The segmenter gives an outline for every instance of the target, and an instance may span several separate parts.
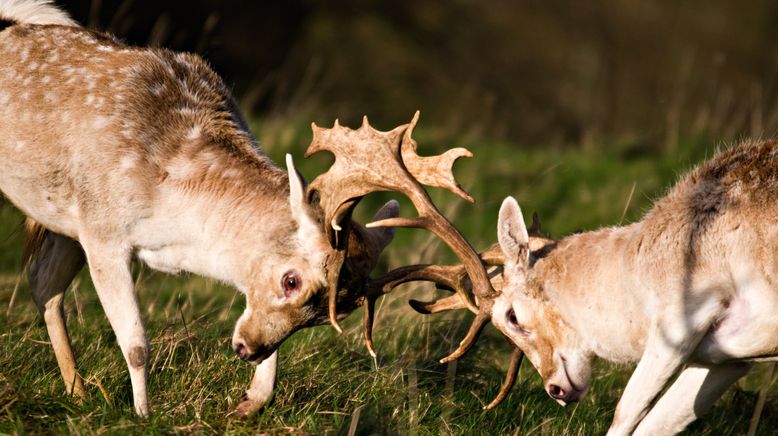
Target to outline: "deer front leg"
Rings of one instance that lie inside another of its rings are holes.
[[[677,373],[701,339],[704,333],[692,328],[688,325],[682,323],[670,325],[664,324],[654,327],[649,335],[644,353],[630,378],[618,403],[614,418],[608,432],[609,436],[630,434],[636,427],[649,408],[652,402],[666,385],[672,376]]]
[[[72,239],[52,233],[47,232],[37,253],[32,259],[28,271],[28,277],[33,298],[45,322],[47,330],[58,365],[65,384],[67,393],[78,398],[85,398],[85,393],[82,378],[77,372],[75,359],[69,339],[63,308],[64,293],[75,276],[84,265],[84,257],[80,245]]]
[[[266,359],[257,366],[250,386],[239,404],[229,415],[240,417],[247,417],[259,411],[263,406],[267,404],[272,396],[277,372],[278,351],[275,351],[270,357]]]
[[[708,412],[716,401],[732,384],[749,371],[752,365],[744,363],[731,363],[707,366],[688,366],[655,404],[647,415],[640,423],[635,431],[634,435],[674,435],[684,430],[686,426],[704,414]]]
[[[91,276],[101,304],[112,327],[127,364],[132,386],[135,412],[144,418],[149,412],[147,394],[147,366],[149,353],[148,344],[137,303],[130,267],[131,258],[129,249],[86,241],[82,238],[82,244],[85,250]]]

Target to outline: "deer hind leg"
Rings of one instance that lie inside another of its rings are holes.
[[[134,284],[131,273],[131,249],[104,242],[100,239],[93,239],[87,236],[80,238],[86,255],[89,271],[103,309],[111,325],[126,362],[132,386],[134,407],[137,414],[146,417],[149,412],[147,393],[147,368],[149,352],[148,342],[135,295]]]
[[[65,384],[67,393],[81,399],[85,396],[85,392],[81,376],[77,373],[75,360],[68,335],[63,306],[64,295],[67,288],[75,276],[84,265],[84,257],[80,245],[72,239],[46,231],[29,264],[28,275],[32,296],[45,322],[47,330],[58,365]]]
[[[689,366],[684,369],[676,380],[658,400],[638,426],[634,435],[672,435],[683,431],[686,426],[710,410],[718,398],[736,381],[750,370],[753,365],[742,363],[729,363],[720,365],[700,366]]]

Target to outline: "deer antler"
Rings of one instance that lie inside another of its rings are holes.
[[[371,282],[369,291],[365,299],[374,303],[378,296],[390,292],[395,286],[412,281],[427,281],[435,283],[439,289],[456,291],[455,295],[428,302],[410,300],[409,303],[418,313],[429,314],[464,308],[460,295],[467,293],[471,286],[463,265],[412,265],[393,270],[385,276]],[[440,361],[445,363],[460,357],[472,346],[483,328],[488,323],[495,296],[481,296],[477,302],[480,308],[467,334],[455,352]],[[496,244],[479,255],[484,266],[491,267],[489,275],[496,297],[502,290],[502,266],[505,260],[500,246]],[[488,411],[500,404],[507,396],[514,384],[524,355],[521,349],[514,347],[506,377],[495,399],[483,408]],[[551,241],[541,236],[541,225],[538,215],[534,213],[530,231],[530,251],[540,250]],[[374,356],[371,332],[373,320],[372,313],[365,312],[365,337],[368,348]]]
[[[522,350],[514,346],[506,376],[497,395],[488,405],[483,408],[485,410],[491,410],[500,404],[508,395],[515,383],[524,354]]]
[[[328,281],[330,285],[328,306],[330,322],[340,332],[336,306],[339,283],[337,276],[345,259],[347,246],[344,242],[350,215],[359,200],[368,193],[378,191],[395,191],[405,194],[417,208],[418,218],[389,218],[370,223],[365,227],[411,227],[427,229],[442,239],[460,259],[477,295],[491,296],[496,295],[478,256],[461,234],[435,207],[421,184],[444,188],[469,201],[474,200],[458,186],[453,176],[452,165],[457,158],[473,156],[464,148],[452,149],[439,156],[421,157],[416,154],[417,143],[410,137],[419,117],[417,111],[410,124],[398,127],[388,132],[381,132],[371,128],[365,116],[362,126],[356,130],[340,126],[338,122],[330,129],[324,129],[313,124],[313,140],[306,153],[306,157],[320,151],[331,151],[335,156],[335,162],[327,172],[317,177],[308,187],[308,199],[311,204],[318,203],[323,212],[329,238],[336,253],[327,261]],[[469,292],[458,292],[464,306],[477,314],[479,310]],[[375,299],[366,297],[364,304],[371,320]],[[372,355],[372,345],[368,345]]]
[[[491,314],[494,301],[500,292],[495,292],[491,294],[480,295],[479,302],[479,310],[474,318],[466,335],[462,340],[456,350],[446,357],[440,360],[441,363],[447,363],[457,359],[466,353],[472,346],[478,338],[481,332],[491,319]],[[504,265],[504,257],[498,245],[494,245],[483,254],[485,263],[493,265]],[[533,220],[532,229],[535,235],[540,235],[540,222],[537,214],[533,214]]]
[[[444,188],[470,202],[475,201],[454,181],[452,165],[458,158],[473,156],[467,149],[456,148],[437,156],[421,157],[417,155],[417,143],[411,136],[420,116],[417,111],[411,122],[387,132],[381,132],[371,128],[365,116],[362,126],[356,130],[340,126],[337,120],[331,130],[312,125],[314,137],[305,157],[320,151],[329,151],[335,155],[335,162],[327,172],[319,176],[309,185],[307,196],[310,204],[320,206],[327,234],[335,253],[327,260],[328,290],[328,310],[330,322],[338,331],[342,331],[337,321],[338,290],[342,285],[339,275],[348,254],[348,239],[351,213],[363,196],[374,191],[393,191],[402,193],[410,199],[418,213],[418,217],[396,217],[383,219],[367,224],[366,228],[387,227],[403,227],[424,228],[441,238],[460,259],[462,265],[411,265],[392,270],[382,278],[365,281],[359,296],[348,295],[344,303],[360,302],[365,308],[363,324],[365,341],[370,355],[376,356],[372,339],[375,303],[382,296],[401,284],[413,281],[432,281],[440,288],[453,291],[455,295],[431,302],[409,301],[413,309],[426,314],[466,308],[476,314],[466,336],[452,354],[440,361],[444,363],[458,358],[470,349],[491,317],[493,302],[502,286],[500,268],[493,268],[490,277],[485,266],[501,266],[504,262],[501,250],[496,245],[479,256],[461,234],[436,208],[422,185]],[[515,381],[523,353],[517,349],[513,353],[508,373],[497,397],[486,408],[493,408],[505,398]]]
[[[455,292],[455,294],[435,301],[425,302],[410,299],[409,303],[418,313],[429,314],[458,309],[462,309],[466,307],[459,296],[470,291],[471,285],[463,265],[412,265],[395,269],[384,276],[371,282],[366,297],[367,304],[374,305],[378,297],[392,291],[396,286],[413,281],[427,281],[435,283],[438,288]],[[488,272],[493,288],[500,293],[502,289],[502,266],[504,259],[502,252],[497,244],[480,254],[481,262],[488,267],[492,267]],[[523,352],[519,348],[514,348],[506,377],[496,398],[483,408],[489,410],[495,407],[505,399],[515,383],[523,356]],[[364,324],[365,340],[371,355],[375,356],[371,334],[373,322],[372,311],[365,311]],[[483,307],[485,300],[478,299],[477,303]]]

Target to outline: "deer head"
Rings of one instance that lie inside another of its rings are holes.
[[[489,410],[500,404],[508,395],[514,384],[526,349],[531,350],[529,356],[533,364],[540,361],[538,353],[523,340],[518,340],[515,332],[505,327],[506,303],[516,291],[524,286],[526,274],[533,260],[553,248],[555,241],[541,236],[539,217],[534,213],[532,227],[527,231],[518,206],[512,198],[512,203],[506,200],[501,210],[498,232],[500,244],[493,246],[479,255],[481,263],[486,269],[494,291],[486,293],[473,287],[464,265],[415,265],[398,268],[372,284],[386,292],[399,284],[414,281],[428,281],[436,283],[439,289],[455,291],[454,295],[430,302],[411,300],[410,304],[418,313],[427,314],[466,308],[466,303],[461,296],[473,293],[479,308],[468,332],[458,348],[450,355],[442,359],[443,363],[459,358],[470,349],[487,323],[492,320],[497,328],[503,332],[514,347],[507,373],[497,397],[483,408]],[[548,382],[549,392],[553,392],[559,397],[572,396],[575,390],[571,385],[560,378],[556,383]],[[537,304],[519,305],[526,314],[536,313],[543,302],[539,300]],[[552,367],[544,364],[544,368],[551,368],[554,373],[556,366]],[[556,334],[553,339],[558,341],[560,335]],[[543,344],[557,343],[549,340]],[[546,334],[544,329],[540,334]]]
[[[365,229],[356,223],[347,223],[352,230],[348,236],[348,255],[344,257],[342,253],[330,246],[324,227],[316,220],[320,212],[306,200],[304,182],[295,170],[291,156],[287,156],[287,164],[290,187],[289,204],[293,221],[291,237],[285,236],[285,241],[276,241],[275,247],[280,256],[267,256],[262,262],[263,270],[255,273],[259,285],[246,289],[246,310],[238,321],[233,336],[233,348],[240,357],[252,363],[259,363],[270,355],[290,335],[301,328],[328,322],[328,311],[326,294],[331,280],[338,285],[337,290],[360,294],[362,277],[367,275],[374,267],[381,252],[392,239],[393,233],[391,228]],[[397,201],[390,201],[376,214],[374,220],[397,216],[400,210]],[[341,269],[337,261],[342,261],[343,274],[333,273],[332,269]],[[335,316],[344,316],[354,309],[350,307]],[[272,283],[269,290],[266,286],[267,282]]]
[[[494,301],[492,317],[494,325],[525,353],[543,379],[546,392],[562,405],[579,400],[589,388],[591,369],[591,357],[581,350],[579,336],[544,296],[544,280],[533,270],[534,262],[554,243],[548,239],[545,243],[536,240],[533,247],[518,204],[511,196],[504,201],[500,210],[498,222],[498,241],[505,260],[504,265],[502,294]]]

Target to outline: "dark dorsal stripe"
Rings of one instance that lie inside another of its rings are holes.
[[[0,31],[2,31],[8,27],[12,26],[12,25],[16,24],[15,22],[5,18],[1,17],[0,18]]]

